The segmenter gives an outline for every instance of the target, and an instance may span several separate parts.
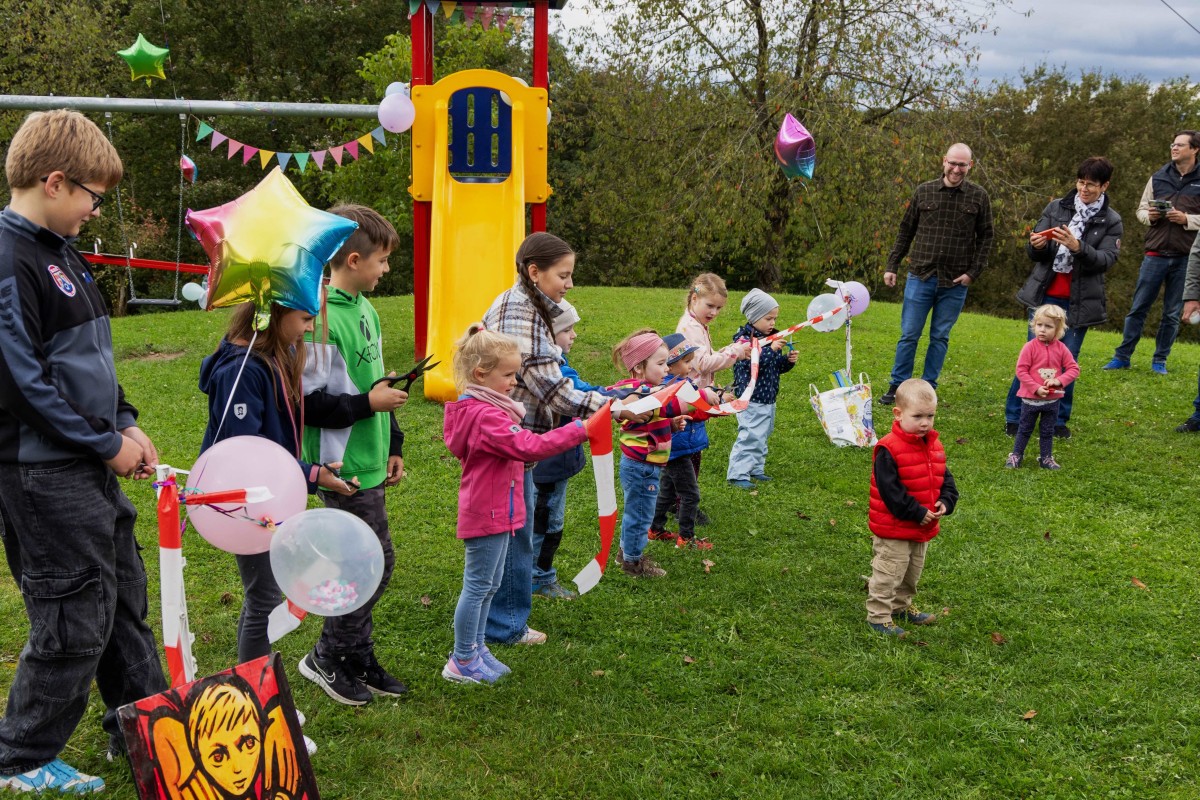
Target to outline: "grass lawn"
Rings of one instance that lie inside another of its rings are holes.
[[[871,635],[865,624],[863,574],[869,573],[870,542],[866,519],[870,452],[830,446],[808,405],[809,382],[829,389],[829,371],[845,364],[841,333],[797,335],[800,363],[784,380],[768,466],[775,480],[752,494],[725,487],[725,461],[737,428],[733,420],[714,421],[700,482],[715,549],[704,556],[651,542],[650,550],[670,574],[663,580],[634,582],[614,567],[595,590],[574,603],[536,600],[531,623],[551,636],[545,647],[497,649],[515,673],[494,688],[453,686],[438,674],[452,645],[452,613],[461,583],[462,547],[454,536],[458,465],[441,441],[441,407],[416,399],[401,411],[408,477],[388,498],[398,563],[390,590],[376,610],[377,652],[411,688],[411,697],[353,709],[335,704],[294,669],[316,637],[320,620],[312,619],[280,642],[296,699],[321,750],[313,760],[321,793],[329,798],[488,797],[1016,798],[1195,797],[1200,701],[1200,628],[1196,628],[1195,466],[1200,438],[1171,431],[1191,412],[1200,347],[1178,344],[1165,379],[1149,372],[1150,341],[1139,347],[1133,371],[1103,372],[1117,336],[1093,332],[1084,346],[1071,441],[1056,442],[1057,474],[1037,469],[1032,455],[1020,471],[1006,471],[1002,403],[1024,335],[1021,322],[967,314],[957,324],[942,382],[938,421],[962,500],[931,546],[918,604],[944,616],[903,643]],[[116,320],[118,373],[166,463],[187,468],[196,455],[208,412],[196,385],[199,362],[218,342],[227,314],[193,311]],[[580,288],[570,294],[584,319],[571,361],[589,381],[615,381],[608,349],[625,333],[648,322],[669,333],[678,317],[682,291]],[[232,665],[241,589],[233,560],[189,531],[184,544],[194,649],[203,675]],[[899,306],[876,301],[855,323],[854,365],[884,391],[899,324]],[[565,538],[556,563],[566,579],[596,552],[595,492],[587,469],[570,488]],[[109,782],[107,795],[120,800],[137,796],[125,769],[106,763],[98,695],[63,758]],[[28,629],[17,590],[7,579],[0,583],[0,685],[8,686]],[[411,297],[379,299],[389,366],[411,365]],[[130,483],[151,578],[151,624],[159,631],[153,491]],[[738,324],[739,293],[713,327],[714,341],[724,345]],[[782,296],[781,324],[800,320],[809,298]]]

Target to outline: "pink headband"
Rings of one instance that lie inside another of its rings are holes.
[[[633,368],[650,358],[658,349],[664,345],[662,338],[654,333],[644,333],[633,337],[621,347],[619,353],[623,364],[628,371],[632,372]]]

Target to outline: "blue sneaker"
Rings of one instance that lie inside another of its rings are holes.
[[[764,473],[759,473],[761,474],[751,475],[751,479],[754,481],[763,482],[768,482],[772,480],[771,476],[767,475]]]
[[[928,625],[936,622],[937,618],[936,614],[922,612],[911,604],[906,608],[892,613],[892,620],[900,622],[904,622],[916,625]]]
[[[741,489],[752,489],[753,485],[749,480],[743,479],[739,479],[737,480],[729,480],[727,484],[731,487]]]
[[[1130,362],[1114,356],[1111,360],[1102,367],[1103,370],[1109,370],[1126,369],[1130,368]]]
[[[442,671],[442,677],[449,681],[458,683],[493,684],[498,680],[499,676],[488,667],[479,654],[467,664],[463,664],[451,654]]]
[[[1161,375],[1167,375],[1168,371],[1164,362],[1152,362],[1151,369],[1154,373]]]
[[[511,668],[498,660],[485,645],[480,652],[480,656],[487,667],[499,677],[512,673]]]
[[[875,632],[885,636],[894,637],[900,639],[906,638],[907,632],[898,626],[893,621],[889,620],[883,623],[868,622],[869,627]]]
[[[60,759],[55,760],[43,766],[11,777],[0,777],[0,788],[21,792],[56,792],[64,794],[85,794],[101,792],[106,788],[103,779],[81,773]]]

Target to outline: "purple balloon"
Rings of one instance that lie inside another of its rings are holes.
[[[848,309],[850,317],[854,317],[862,313],[869,306],[870,296],[867,287],[861,283],[856,281],[842,283],[842,292],[849,297],[849,305]]]
[[[400,133],[408,130],[412,125],[415,119],[415,107],[411,99],[405,93],[397,92],[384,97],[378,108],[378,119],[383,128],[389,132]]]
[[[801,123],[788,112],[775,139],[774,152],[786,176],[790,178],[800,177],[811,178],[815,165],[815,143],[812,136]]]

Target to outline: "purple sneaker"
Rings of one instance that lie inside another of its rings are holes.
[[[451,655],[442,671],[442,677],[449,681],[459,683],[490,684],[495,683],[499,676],[486,666],[482,657],[478,655],[466,664],[462,664],[458,659]]]
[[[485,645],[481,649],[479,655],[486,667],[496,674],[498,678],[511,673],[511,668],[498,660]]]

